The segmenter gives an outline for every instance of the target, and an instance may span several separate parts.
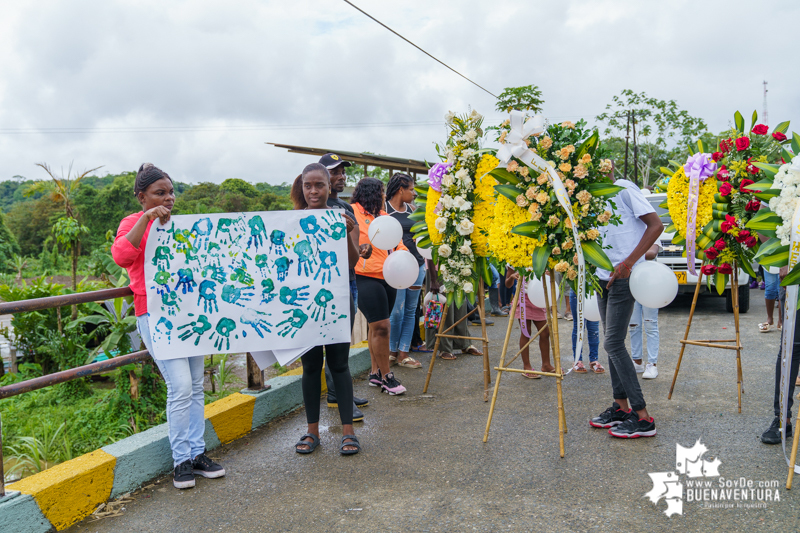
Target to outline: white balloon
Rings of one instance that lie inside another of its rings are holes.
[[[646,261],[634,267],[629,282],[631,292],[637,302],[648,308],[663,308],[672,302],[676,296],[679,288],[677,278],[671,269],[665,265],[654,261]]]
[[[528,281],[526,290],[528,297],[533,304],[538,307],[543,308],[547,308],[547,303],[545,300],[545,295],[541,279],[535,277]],[[545,273],[545,280],[547,285],[548,295],[548,299],[551,299],[550,286],[550,275]],[[556,300],[559,296],[559,289],[556,284]]]
[[[384,215],[376,218],[368,225],[368,238],[374,247],[384,250],[389,250],[394,248],[401,242],[403,234],[403,230],[399,221],[392,216]]]
[[[583,306],[584,318],[585,320],[594,321],[599,321],[600,317],[599,308],[597,298],[597,294],[595,293],[590,296],[584,300],[584,308]]]
[[[391,286],[397,289],[406,289],[415,283],[419,275],[419,266],[415,257],[409,252],[405,250],[401,250],[390,253],[384,263],[383,268],[383,276],[385,281]]]
[[[424,238],[422,237],[416,239],[417,250],[420,255],[425,259],[432,260],[432,247],[430,246],[423,248],[419,246],[419,242]]]

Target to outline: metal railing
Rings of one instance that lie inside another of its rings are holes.
[[[102,373],[133,363],[149,360],[151,356],[146,349],[121,356],[114,357],[109,359],[0,387],[0,400],[53,385]],[[123,287],[18,301],[0,303],[0,315],[35,311],[93,302],[100,302],[110,299],[134,295],[130,287]],[[256,364],[250,353],[247,353],[247,389],[256,392],[267,390],[270,386],[264,384],[263,373]],[[2,420],[0,416],[0,498],[5,497],[5,485],[2,443]]]

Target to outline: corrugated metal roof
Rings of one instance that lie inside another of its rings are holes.
[[[427,173],[428,167],[424,161],[412,159],[346,151],[324,148],[307,147],[274,143],[265,143],[280,148],[285,148],[290,152],[311,155],[321,156],[327,153],[334,153],[346,160],[363,165],[371,166],[395,170],[404,170],[409,172],[422,173]]]

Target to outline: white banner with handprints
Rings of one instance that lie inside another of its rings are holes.
[[[299,348],[350,341],[348,264],[346,227],[340,210],[307,210],[300,211],[260,212],[173,216],[165,226],[157,220],[152,223],[145,250],[145,277],[154,357],[159,360],[215,353],[241,352]]]

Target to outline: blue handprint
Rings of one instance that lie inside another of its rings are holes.
[[[233,285],[224,285],[222,292],[222,300],[228,303],[238,305],[244,308],[244,304],[239,301],[249,301],[255,293],[253,290],[234,287]]]
[[[190,328],[179,335],[180,341],[186,341],[193,335],[197,335],[194,344],[196,346],[198,345],[201,338],[212,326],[205,315],[199,315],[197,320],[178,327],[178,331],[185,328]]]
[[[241,266],[233,268],[233,272],[230,276],[230,281],[237,281],[247,286],[251,286],[254,284],[254,280],[251,275],[247,272],[245,263],[242,260]]]
[[[194,235],[194,239],[193,244],[194,248],[199,250],[206,248],[209,242],[211,231],[213,229],[213,225],[209,218],[206,217],[195,222],[191,230],[192,235]]]
[[[250,229],[250,236],[247,247],[254,246],[257,251],[259,246],[263,246],[266,235],[266,230],[261,215],[256,215],[248,220],[248,225]]]
[[[320,314],[323,321],[326,320],[328,303],[333,300],[333,295],[329,290],[322,288],[316,295],[312,303],[307,306],[306,309],[312,310],[312,318],[316,321],[320,321]],[[335,305],[330,308],[334,309]]]
[[[294,261],[285,256],[279,258],[275,261],[275,265],[277,270],[278,281],[284,281],[288,275],[288,271],[290,264]]]
[[[285,243],[285,232],[276,229],[271,232],[270,237],[270,253],[274,253],[277,255],[283,255],[286,249],[289,249]]]
[[[171,341],[171,333],[173,328],[173,324],[167,318],[162,316],[158,321],[155,326],[153,336],[153,341],[159,341],[162,336],[166,336],[167,342],[170,343]]]
[[[193,292],[193,287],[197,285],[193,278],[193,271],[189,268],[178,269],[178,282],[176,285],[174,290],[177,291],[180,286],[183,295],[189,292]]]
[[[322,218],[329,226],[327,231],[333,240],[339,240],[345,237],[347,233],[346,226],[341,220],[342,217],[346,215],[329,210],[324,214]]]
[[[226,277],[224,269],[220,266],[214,265],[208,265],[203,268],[201,273],[203,277],[208,277],[220,283],[226,283]]]
[[[283,304],[300,306],[301,304],[295,302],[308,300],[309,293],[305,291],[309,286],[307,285],[296,289],[291,289],[285,286],[281,287],[279,299]]]
[[[315,216],[310,214],[310,216],[300,219],[300,226],[304,233],[313,237],[318,244],[321,244],[327,240],[326,231],[320,227]]]
[[[263,276],[270,272],[269,262],[268,255],[264,254],[256,254],[255,257],[255,266],[259,269],[259,273]]]
[[[168,246],[158,246],[155,251],[153,261],[152,259],[152,264],[161,270],[169,270],[170,266],[170,260],[175,258],[174,257]]]
[[[298,276],[304,273],[304,275],[308,277],[313,270],[312,266],[318,261],[314,255],[314,251],[309,240],[307,239],[297,243],[294,250],[298,257]]]
[[[248,309],[240,316],[240,322],[251,326],[260,337],[264,338],[264,335],[261,330],[265,330],[267,332],[271,332],[272,324],[266,321],[265,317],[270,315],[266,313],[260,312],[253,309]],[[241,333],[245,336],[248,334],[244,331]]]
[[[150,288],[155,288],[158,295],[163,295],[172,291],[169,286],[171,279],[170,273],[163,270],[159,270],[154,277],[154,279],[156,286]]]
[[[215,294],[216,282],[209,280],[203,280],[200,284],[199,289],[199,293],[197,305],[199,306],[202,300],[203,304],[204,312],[210,314],[214,312],[218,312],[219,310],[217,302],[217,295]]]
[[[334,268],[338,276],[341,276],[337,263],[337,256],[335,252],[331,251],[320,251],[320,265],[318,270],[314,277],[315,281],[322,274],[321,282],[326,284],[326,277],[329,284],[332,280],[331,268]]]
[[[284,337],[291,332],[291,337],[294,338],[295,334],[301,329],[308,319],[308,316],[300,309],[292,309],[283,311],[284,314],[291,313],[291,317],[277,324],[277,327],[284,326],[279,332],[279,335]]]
[[[261,303],[263,304],[271,302],[275,298],[276,294],[274,292],[274,282],[270,277],[261,281],[262,293],[262,299]]]
[[[222,317],[216,326],[215,331],[218,335],[214,343],[215,348],[219,351],[222,351],[222,346],[224,342],[226,345],[226,350],[230,350],[230,335],[236,328],[236,322],[230,318]],[[216,334],[212,333],[208,340],[213,340]]]
[[[170,292],[162,294],[162,310],[167,311],[168,315],[173,316],[181,309],[178,304],[180,300],[176,292]]]

